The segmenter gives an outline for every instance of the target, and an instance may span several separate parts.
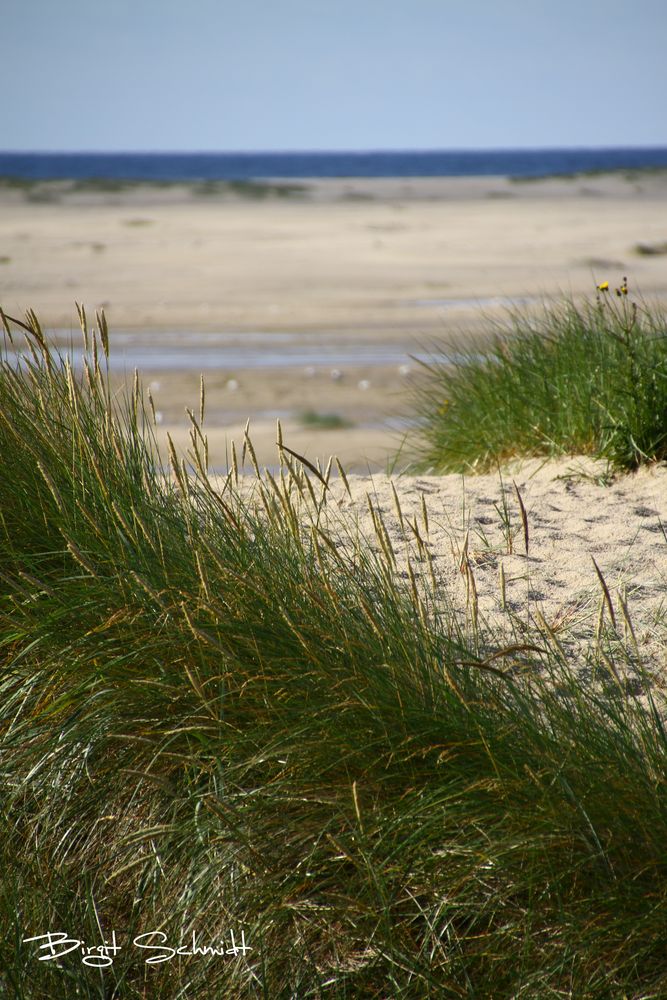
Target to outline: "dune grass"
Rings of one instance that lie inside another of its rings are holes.
[[[239,477],[239,461],[256,465],[249,437],[221,485],[207,477],[203,386],[188,457],[170,452],[171,475],[165,476],[139,384],[128,398],[111,399],[106,370],[108,334],[102,314],[91,332],[82,313],[88,354],[80,373],[52,353],[32,313],[22,326],[31,352],[18,364],[8,344],[0,368],[0,686],[1,811],[0,984],[14,998],[328,998],[659,998],[667,989],[667,740],[658,706],[641,703],[613,681],[614,658],[634,656],[615,636],[600,635],[589,665],[611,681],[582,691],[565,657],[564,644],[542,623],[518,620],[511,644],[476,617],[456,617],[429,571],[427,548],[419,544],[402,573],[377,509],[375,539],[362,538],[327,505],[330,472],[302,463],[280,439],[281,475]],[[211,958],[177,956],[153,965],[131,941],[155,931],[176,948],[194,933],[200,945],[245,941],[250,951]],[[116,935],[120,950],[102,969],[83,964],[81,951],[43,963],[34,936],[62,930],[92,948]]]
[[[424,430],[419,459],[420,468],[441,472],[488,471],[507,459],[520,455],[588,454],[608,460],[612,468],[625,471],[667,457],[667,319],[661,311],[636,303],[621,291],[626,288],[625,279],[618,296],[608,291],[599,291],[596,300],[579,305],[569,302],[546,307],[540,315],[516,310],[498,330],[491,348],[475,355],[458,344],[449,358],[426,363],[426,376],[417,388],[417,404]]]

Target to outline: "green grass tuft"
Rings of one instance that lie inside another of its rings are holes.
[[[540,316],[515,311],[487,350],[474,354],[458,346],[454,355],[425,363],[426,375],[416,388],[416,404],[424,425],[419,466],[444,472],[486,471],[515,456],[551,456],[580,453],[601,457],[617,469],[631,470],[643,463],[667,458],[667,322],[663,314],[611,292],[598,294],[597,301],[578,306],[571,302],[545,308]]]

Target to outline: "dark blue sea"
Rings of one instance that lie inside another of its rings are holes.
[[[406,177],[487,176],[538,177],[548,175],[569,175],[585,171],[602,171],[667,167],[667,147],[640,148],[500,150],[478,151],[401,151],[233,153],[60,153],[0,152],[0,176],[38,180],[55,179],[108,179],[138,181],[250,180],[265,178]]]

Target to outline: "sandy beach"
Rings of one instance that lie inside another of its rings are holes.
[[[429,574],[429,559],[440,588],[463,618],[476,614],[508,642],[519,639],[527,622],[553,630],[583,674],[587,671],[585,651],[595,644],[602,606],[603,628],[625,642],[645,667],[664,697],[667,688],[663,617],[667,600],[667,467],[647,468],[607,483],[601,481],[604,463],[576,456],[556,461],[532,460],[518,462],[498,474],[464,477],[455,475],[387,478],[351,476],[349,495],[339,480],[330,488],[338,506],[357,523],[362,534],[380,548],[369,510],[369,499],[384,521],[401,570],[405,571],[405,552],[416,551],[414,525],[421,537],[429,558],[412,559],[417,576]],[[641,694],[643,683],[636,670],[628,670],[624,680]],[[595,565],[607,583],[615,619],[613,624]],[[528,527],[527,551],[516,489],[525,505]]]
[[[334,452],[354,471],[384,471],[411,424],[409,381],[419,368],[409,356],[453,335],[487,337],[491,319],[504,315],[511,302],[538,307],[541,300],[590,293],[597,281],[628,275],[633,289],[650,299],[667,295],[666,257],[659,252],[667,238],[667,174],[648,172],[527,181],[504,178],[364,179],[323,180],[271,185],[137,185],[117,190],[66,182],[0,187],[0,304],[13,316],[33,307],[45,326],[66,338],[78,328],[74,301],[84,302],[90,314],[103,306],[109,319],[119,378],[138,362],[145,385],[150,384],[163,433],[168,429],[179,443],[187,443],[185,407],[198,405],[200,370],[205,370],[211,463],[219,469],[249,417],[260,463],[274,462],[275,418],[280,417],[293,448],[324,462]],[[167,336],[172,346],[169,369],[159,355]],[[316,418],[333,416],[340,426],[324,430]],[[250,350],[251,364],[238,356]]]
[[[345,482],[334,473],[326,489],[311,475],[318,502],[325,498],[317,518],[353,564],[357,539],[383,559],[390,544],[397,575],[410,587],[410,569],[418,586],[434,592],[437,603],[454,610],[458,621],[483,631],[492,647],[510,646],[542,633],[562,645],[563,654],[585,682],[594,679],[589,658],[601,635],[616,651],[616,676],[594,678],[621,684],[626,692],[643,697],[649,690],[667,705],[664,613],[667,605],[667,466],[654,464],[627,475],[609,476],[605,462],[581,455],[558,459],[517,459],[492,475],[348,475]],[[261,503],[249,459],[238,487],[251,507]],[[300,507],[296,488],[289,488],[306,525],[313,519],[308,500]],[[216,477],[213,485],[224,495],[227,477]],[[528,547],[519,502],[519,495],[526,511]],[[382,539],[376,527],[380,519],[387,533]],[[607,587],[608,601],[599,574]]]

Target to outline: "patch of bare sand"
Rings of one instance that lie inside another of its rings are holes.
[[[602,605],[604,641],[617,649],[616,661],[628,690],[641,695],[648,677],[655,692],[667,692],[667,465],[655,466],[616,478],[605,486],[605,464],[577,456],[558,460],[528,460],[494,474],[473,476],[348,476],[349,494],[341,478],[332,479],[325,511],[330,532],[344,548],[356,537],[379,553],[381,548],[368,502],[383,519],[397,563],[397,572],[408,580],[407,561],[408,552],[417,577],[431,578],[430,561],[440,597],[464,620],[473,620],[473,599],[466,561],[473,578],[479,617],[507,643],[535,636],[545,621],[566,650],[568,661],[584,679],[592,673],[590,653],[596,644]],[[515,484],[526,508],[529,550],[525,550],[525,536]],[[614,615],[613,623],[594,562],[607,584]],[[429,556],[419,557],[418,533]]]
[[[399,434],[381,427],[371,428],[365,426],[326,430],[304,426],[295,420],[289,419],[282,422],[285,441],[293,451],[324,467],[330,455],[337,455],[345,468],[368,473],[385,472],[394,466],[395,452],[401,443]],[[244,436],[245,422],[230,420],[224,427],[204,428],[209,448],[209,468],[217,473],[224,472],[230,464],[232,441],[239,455]],[[260,468],[275,469],[279,462],[276,445],[276,420],[260,420],[250,422],[250,434]],[[157,436],[162,455],[167,455],[166,440],[169,433],[179,454],[186,455],[191,446],[190,429],[181,424],[159,426]],[[248,459],[246,472],[251,469]]]
[[[508,626],[509,617],[527,620],[537,612],[565,642],[583,650],[596,634],[603,595],[594,560],[609,587],[618,635],[631,640],[623,605],[627,610],[643,662],[667,684],[667,466],[656,466],[616,478],[609,486],[599,483],[605,466],[589,459],[571,458],[557,461],[527,461],[501,475],[418,477],[350,477],[351,499],[339,481],[331,489],[341,510],[358,518],[364,536],[373,537],[373,527],[367,504],[367,494],[384,517],[393,547],[401,554],[412,531],[401,528],[391,485],[396,488],[404,521],[414,519],[424,540],[437,579],[445,586],[454,606],[470,615],[470,591],[460,567],[467,535],[467,560],[474,577],[480,615],[502,630]],[[525,506],[529,535],[527,554],[515,482]],[[501,599],[500,568],[505,577],[505,608]],[[424,525],[422,499],[426,506],[428,526]],[[609,610],[605,608],[606,624],[610,624]]]

